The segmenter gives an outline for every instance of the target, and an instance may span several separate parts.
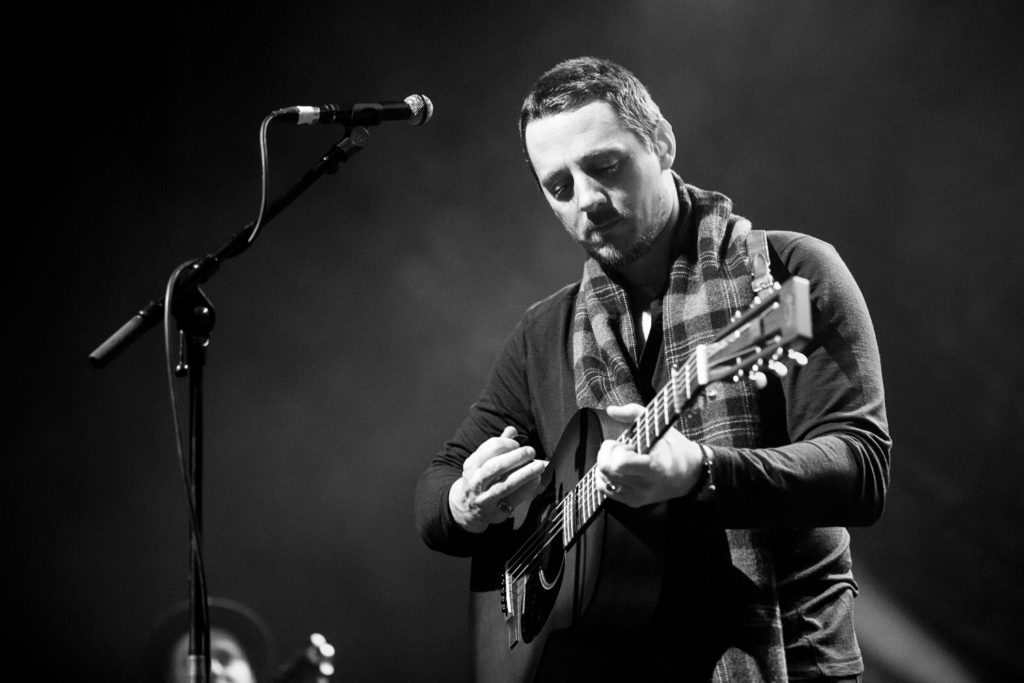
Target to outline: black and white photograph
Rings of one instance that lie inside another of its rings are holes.
[[[8,610],[13,680],[238,683],[688,681],[704,682],[969,683],[1024,680],[1024,302],[1024,11],[1017,2],[792,0],[559,0],[396,2],[192,3],[151,7],[92,4],[19,7],[8,22],[14,91],[8,129],[8,362]]]

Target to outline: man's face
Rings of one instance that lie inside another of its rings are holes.
[[[664,173],[671,165],[671,156],[665,154],[663,141],[654,149],[636,134],[622,126],[613,108],[605,102],[593,102],[575,110],[555,114],[529,122],[525,130],[525,145],[546,198],[567,231],[589,254],[605,265],[614,267],[627,264],[642,256],[665,226],[674,208],[668,191],[673,191],[671,181]],[[660,130],[659,139],[672,133]]]

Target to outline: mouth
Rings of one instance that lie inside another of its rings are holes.
[[[620,222],[621,217],[617,215],[613,215],[605,218],[600,221],[591,221],[591,226],[590,231],[596,233],[605,233],[611,231]]]

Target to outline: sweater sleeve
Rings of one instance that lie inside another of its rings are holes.
[[[891,440],[888,431],[878,348],[866,303],[849,269],[831,246],[810,236],[773,232],[772,246],[781,261],[782,278],[795,274],[810,280],[814,339],[804,351],[809,363],[793,368],[786,377],[768,387],[775,392],[762,402],[762,410],[783,412],[787,433],[779,436],[775,447],[752,449],[713,447],[715,493],[712,499],[716,515],[725,526],[740,528],[771,526],[860,526],[872,524],[882,512],[889,481]]]
[[[481,534],[468,532],[458,525],[451,512],[448,501],[449,488],[462,474],[463,463],[486,439],[500,434],[505,426],[514,426],[520,434],[530,435],[533,429],[524,365],[525,361],[524,322],[520,322],[505,341],[484,390],[470,408],[467,416],[454,435],[435,456],[419,478],[415,493],[415,521],[421,537],[428,547],[454,556],[470,556],[504,530],[493,526]]]

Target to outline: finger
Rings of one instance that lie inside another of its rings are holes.
[[[520,489],[526,487],[532,489],[536,481],[541,478],[549,461],[534,460],[509,473],[506,477],[494,482],[477,496],[477,500],[485,503],[489,500],[510,496]]]
[[[613,482],[611,478],[599,470],[598,471],[596,481],[596,486],[598,490],[609,496],[613,496],[621,490],[621,484]]]
[[[480,494],[476,496],[476,501],[480,506],[485,506],[492,502],[496,503],[501,500],[505,500],[514,506],[533,498],[539,490],[539,483],[548,464],[546,460],[534,460],[511,473],[504,479],[493,484]]]
[[[544,474],[550,463],[546,461],[534,461],[516,473],[516,478],[509,482],[510,490],[504,498],[515,507],[533,500],[545,487]]]
[[[506,427],[500,436],[490,438],[483,442],[466,460],[463,465],[464,473],[480,467],[485,463],[496,456],[520,447],[521,443],[515,437],[516,432],[514,427]]]
[[[481,464],[476,470],[469,474],[469,479],[471,486],[475,492],[479,493],[504,480],[514,472],[535,458],[536,452],[532,447],[523,446],[492,457]]]
[[[603,476],[598,477],[597,489],[608,497],[619,498],[623,492],[624,488],[627,484],[620,482],[616,483]]]
[[[612,477],[630,472],[635,472],[649,465],[650,461],[650,455],[637,453],[624,444],[616,440],[605,440],[598,451],[597,466],[601,472]]]
[[[620,488],[642,481],[650,472],[652,465],[652,460],[649,455],[636,453],[618,441],[612,440],[606,440],[602,445],[598,453],[596,465],[598,472],[605,481],[613,484],[611,488],[606,487],[610,493],[616,493],[615,488]]]
[[[612,440],[605,440],[599,449],[596,461],[598,488],[607,494],[614,494],[619,485],[614,482],[616,475],[616,467],[615,469],[616,457],[615,452],[622,447],[619,442]]]
[[[621,406],[609,406],[606,410],[608,416],[617,421],[625,423],[633,422],[643,414],[646,410],[640,405],[635,403],[631,403]]]
[[[516,448],[491,458],[481,465],[478,471],[483,478],[491,481],[503,479],[519,468],[533,460],[536,456],[536,452],[531,446],[517,446]]]

